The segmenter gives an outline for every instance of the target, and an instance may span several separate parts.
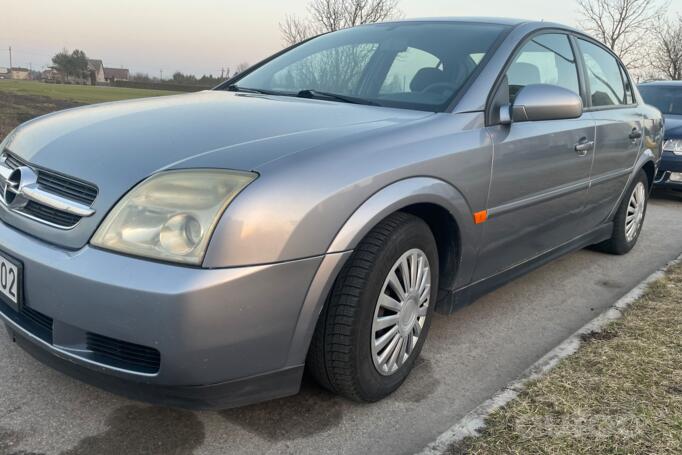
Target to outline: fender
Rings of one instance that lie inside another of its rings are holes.
[[[305,362],[308,349],[318,319],[335,279],[354,249],[371,229],[390,214],[416,204],[435,204],[447,210],[453,217],[465,242],[460,242],[460,262],[456,282],[458,287],[470,280],[475,263],[477,241],[480,231],[475,225],[470,207],[465,198],[455,187],[441,180],[430,177],[415,177],[396,182],[385,187],[370,197],[351,215],[338,232],[328,248],[325,256],[309,288],[301,310],[291,345],[287,365],[299,365]]]
[[[441,206],[449,211],[456,221],[465,238],[471,238],[463,232],[472,229],[466,234],[472,234],[474,225],[470,207],[463,195],[453,186],[439,179],[428,177],[415,177],[396,182],[380,190],[364,202],[351,216],[339,231],[329,247],[327,253],[333,253],[353,249],[377,223],[392,213],[408,206],[421,203],[429,203]]]
[[[606,220],[612,220],[617,210],[620,205],[625,194],[631,183],[639,172],[643,169],[646,164],[650,162],[654,164],[654,176],[656,175],[660,162],[660,152],[657,156],[650,148],[647,148],[639,155],[631,171],[626,184],[623,189],[616,203],[609,214]],[[654,182],[649,182],[652,187]]]

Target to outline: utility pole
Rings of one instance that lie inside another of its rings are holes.
[[[162,69],[158,70],[160,71],[160,81],[163,81],[163,71]]]
[[[13,47],[9,46],[9,54],[10,67],[9,69],[11,74],[11,70],[13,66],[12,63],[12,48]]]

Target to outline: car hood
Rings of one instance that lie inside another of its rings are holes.
[[[665,139],[682,139],[682,115],[669,115],[665,117]]]
[[[208,167],[256,171],[265,163],[345,137],[380,128],[395,127],[424,118],[432,113],[278,96],[271,96],[220,91],[206,91],[198,93],[111,103],[81,107],[51,114],[29,121],[17,129],[6,142],[6,149],[31,164],[95,184],[100,191],[92,207],[97,211],[93,217],[85,218],[71,231],[59,231],[5,210],[0,210],[0,218],[16,227],[57,244],[76,249],[85,244],[108,211],[130,188],[153,173],[166,169]]]

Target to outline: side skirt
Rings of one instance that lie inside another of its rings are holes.
[[[457,290],[451,291],[441,295],[437,303],[436,311],[441,314],[451,314],[457,310],[472,303],[479,298],[511,281],[532,271],[560,257],[572,252],[601,242],[610,238],[613,231],[613,223],[609,222],[554,249],[544,253],[518,265],[492,276],[466,286]]]

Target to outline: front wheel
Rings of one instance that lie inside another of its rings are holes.
[[[629,187],[614,217],[614,230],[611,238],[597,245],[597,248],[608,253],[622,255],[628,253],[636,244],[642,229],[648,202],[648,191],[649,185],[648,178],[644,171],[640,171]]]
[[[383,398],[397,389],[411,371],[425,341],[432,317],[438,286],[438,257],[436,243],[430,229],[424,221],[410,214],[399,212],[390,216],[373,229],[359,245],[337,279],[330,297],[319,319],[308,357],[308,370],[319,383],[330,390],[353,400],[373,402]]]

